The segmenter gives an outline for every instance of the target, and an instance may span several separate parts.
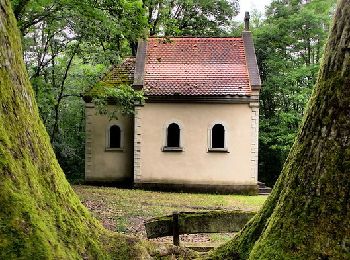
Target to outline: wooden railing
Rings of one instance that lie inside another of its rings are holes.
[[[179,235],[182,234],[211,233],[231,233],[240,231],[243,227],[256,213],[254,212],[232,211],[211,211],[207,212],[175,212],[171,215],[154,218],[145,222],[146,231],[148,239],[166,236],[173,236],[173,245],[179,245],[180,241]]]

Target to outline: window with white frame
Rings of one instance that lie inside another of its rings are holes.
[[[171,124],[167,125],[166,132],[166,136],[165,143],[163,149],[163,151],[182,151],[181,142],[181,130],[180,126],[176,123],[169,123]]]
[[[173,123],[169,125],[167,129],[167,142],[166,146],[169,147],[180,147],[180,128],[178,124],[174,123]]]
[[[214,148],[225,148],[225,130],[223,125],[221,124],[215,124],[212,129],[212,136],[211,140],[212,142],[211,147]]]
[[[209,146],[208,151],[214,151],[223,152],[227,152],[227,147],[226,142],[227,144],[226,136],[226,132],[225,127],[224,125],[220,123],[215,123],[209,130]]]

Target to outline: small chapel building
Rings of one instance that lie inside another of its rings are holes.
[[[243,30],[241,38],[150,38],[139,42],[136,58],[126,58],[123,63],[113,68],[103,79],[109,83],[122,82],[131,84],[135,89],[143,90],[146,97],[145,104],[135,104],[135,116],[119,116],[117,120],[109,120],[107,116],[96,114],[94,103],[86,102],[86,158],[85,177],[86,181],[116,182],[125,181],[132,182],[136,187],[206,191],[213,191],[223,193],[257,193],[259,109],[259,93],[261,84],[251,32]]]

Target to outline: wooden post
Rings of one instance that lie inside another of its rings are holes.
[[[178,212],[173,212],[173,243],[175,246],[179,246],[180,242],[179,233],[179,216]]]

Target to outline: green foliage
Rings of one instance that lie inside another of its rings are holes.
[[[273,185],[277,178],[293,142],[303,114],[303,110],[310,95],[312,88],[315,83],[325,40],[328,31],[335,0],[315,0],[305,4],[300,1],[282,1],[276,0],[271,3],[266,12],[266,19],[262,21],[255,18],[255,24],[259,26],[253,28],[253,34],[255,38],[256,51],[263,85],[261,94],[260,121],[259,178],[268,184]]]
[[[87,89],[95,84],[110,65],[118,63],[127,55],[135,54],[135,47],[138,38],[143,37],[149,28],[151,35],[167,35],[218,36],[227,34],[229,26],[233,26],[232,35],[241,35],[242,25],[233,22],[232,18],[237,12],[238,2],[223,0],[197,1],[181,0],[172,1],[164,0],[131,0],[125,1],[105,0],[97,3],[93,1],[43,0],[13,0],[23,37],[25,59],[38,103],[41,116],[49,133],[58,158],[69,178],[83,174],[84,154],[84,111],[84,104],[80,98],[86,93]],[[260,158],[259,173],[261,180],[272,186],[278,176],[295,136],[296,130],[302,117],[303,109],[314,85],[322,50],[335,0],[314,0],[304,4],[300,1],[276,1],[272,2],[267,11],[265,20],[256,11],[251,14],[251,26],[255,37],[257,55],[263,83],[261,95]],[[121,105],[108,116],[115,117],[118,110],[127,115],[132,112],[132,101],[142,101],[141,97],[125,86],[118,90],[109,89],[100,97],[94,97],[101,113],[106,113],[106,93]]]
[[[237,14],[238,8],[238,1],[218,0],[174,0],[143,0],[144,4],[147,8],[148,12],[148,21],[150,28],[150,35],[181,36],[185,35],[194,36],[219,36],[227,33],[225,29],[229,26],[232,21],[232,18]]]
[[[141,0],[117,1],[113,0],[99,1],[51,0],[14,0],[12,1],[23,37],[23,45],[26,64],[35,93],[39,108],[40,115],[50,135],[51,142],[55,150],[58,159],[69,179],[82,178],[84,170],[84,103],[81,98],[87,89],[98,82],[99,78],[110,65],[118,63],[123,56],[131,54],[131,43],[144,36],[147,20]],[[130,106],[124,109],[130,112]],[[123,102],[128,105],[129,100]]]
[[[121,84],[117,86],[104,83],[100,81],[93,89],[89,94],[91,95],[96,106],[97,111],[101,114],[107,115],[111,118],[117,118],[118,115],[133,115],[134,111],[135,104],[143,104],[145,99],[142,91],[137,91],[133,89],[130,85],[125,84]],[[110,102],[116,104],[111,112],[107,106]]]

